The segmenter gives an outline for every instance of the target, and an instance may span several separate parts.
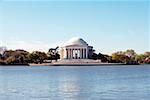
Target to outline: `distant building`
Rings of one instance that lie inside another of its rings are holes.
[[[6,52],[7,48],[3,46],[4,47],[0,47],[0,54],[3,54],[5,50]]]
[[[72,38],[64,44],[61,46],[60,46],[59,50],[60,48],[59,55],[60,53],[60,58],[63,59],[87,59],[91,57],[93,53],[93,47],[88,45],[82,38],[73,37],[75,38]]]

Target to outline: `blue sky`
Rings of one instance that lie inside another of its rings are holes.
[[[129,0],[131,1],[125,0],[122,1],[118,0],[105,0],[107,1],[99,0],[94,1],[86,0],[80,0],[76,1],[72,0],[71,1],[61,0],[57,1],[47,0],[30,0],[32,1],[26,0],[4,0],[0,2],[0,45],[7,46],[8,49],[15,49],[19,48],[31,51],[34,50],[41,50],[47,51],[49,47],[54,47],[69,39],[73,37],[80,37],[84,39],[90,45],[92,45],[97,52],[106,53],[110,54],[111,53],[117,51],[129,49],[134,49],[138,53],[142,53],[146,51],[150,51],[150,36],[149,27],[150,29],[149,22],[150,24],[149,18],[150,2],[147,0]]]

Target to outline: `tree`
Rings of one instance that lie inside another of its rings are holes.
[[[4,51],[3,56],[6,58],[12,56],[14,56],[14,52],[16,51],[10,50],[6,50],[8,51]]]
[[[122,52],[115,52],[117,53],[113,53],[112,56],[112,60],[117,63],[129,63],[130,59],[129,57]]]
[[[150,57],[150,52],[145,52],[144,55],[146,57]]]
[[[14,64],[16,61],[15,57],[11,56],[9,57],[5,60],[6,64]]]
[[[130,58],[130,62],[134,62],[135,60],[136,52],[134,50],[130,49],[127,50],[123,53]]]
[[[19,49],[17,50],[8,50],[3,53],[3,59],[6,63],[10,63],[11,60],[11,63],[24,64],[28,62],[28,54],[30,53],[24,50]],[[13,59],[13,60],[12,61],[12,59]]]
[[[19,63],[28,63],[28,58],[29,52],[28,52],[24,50],[18,49],[19,50],[15,50],[14,55],[18,62]]]
[[[99,53],[98,54],[94,53],[93,52],[91,59],[96,60],[98,59],[102,61],[103,62],[111,62],[112,61],[112,57],[108,55]]]
[[[135,57],[135,61],[139,63],[144,63],[145,58],[146,58],[144,54],[139,54],[138,56],[138,53]]]
[[[144,55],[145,56],[144,63],[149,64],[150,64],[150,52],[145,52]]]
[[[135,59],[136,55],[137,55],[135,51],[131,49],[129,49],[123,52],[124,51],[121,51],[117,52],[112,54],[112,60],[116,62],[130,64],[138,64],[138,62],[137,63],[136,59],[138,60],[140,58],[136,57],[138,58]]]
[[[112,60],[117,63],[118,63],[122,62],[120,60],[120,54],[116,53],[113,53],[112,56]]]
[[[60,54],[59,56],[57,49],[59,48],[57,47],[55,48],[50,48],[47,54],[48,55],[48,59],[51,60],[56,60],[56,62],[59,58],[60,60]]]
[[[98,58],[97,54],[95,53],[93,53],[91,59],[97,60]]]
[[[29,54],[29,58],[30,62],[37,63],[43,63],[44,60],[47,60],[48,57],[47,57],[46,53],[38,51],[35,51]]]
[[[97,56],[97,58],[101,60],[103,62],[111,62],[112,61],[112,57],[108,55],[99,53]]]

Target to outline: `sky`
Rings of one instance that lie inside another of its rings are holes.
[[[150,24],[149,16],[150,10],[150,2],[147,0],[76,0],[78,1],[72,0],[28,0],[0,0],[0,46],[5,46],[9,49],[24,49],[28,51],[38,50],[43,51],[48,51],[49,48],[58,46],[59,45],[73,37],[79,37],[84,39],[89,45],[93,46],[97,53],[101,52],[105,54],[110,54],[117,51],[123,51],[127,49],[134,49],[138,53],[143,53],[146,51],[150,51],[150,30],[149,32]]]

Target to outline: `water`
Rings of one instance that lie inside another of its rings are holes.
[[[127,66],[123,65],[125,66],[70,66],[48,67],[33,67],[17,66],[19,67],[10,66],[0,67],[0,100],[150,100],[150,66],[148,65],[141,65]]]

